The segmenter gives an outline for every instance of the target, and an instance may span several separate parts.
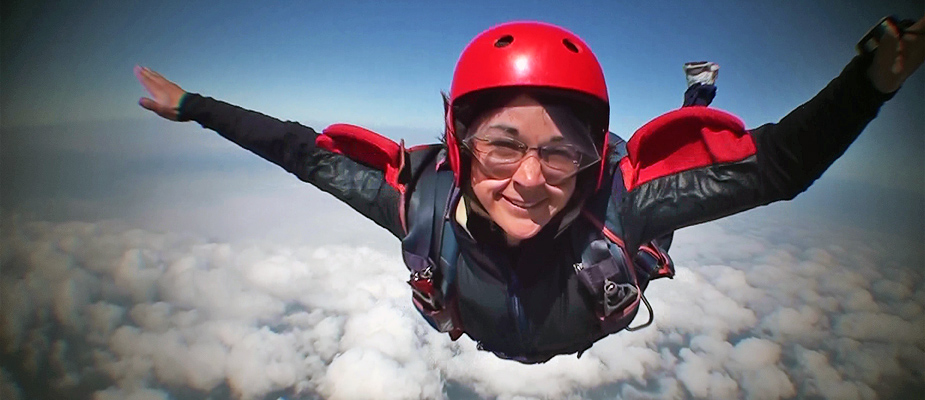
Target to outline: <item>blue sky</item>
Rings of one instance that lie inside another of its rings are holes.
[[[683,86],[680,63],[706,58],[721,63],[721,93],[715,106],[730,109],[753,123],[775,119],[822,87],[853,55],[853,44],[879,17],[891,13],[913,17],[923,13],[921,2],[826,2],[741,4],[737,2],[655,2],[646,5],[615,2],[538,2],[534,1],[445,3],[396,1],[280,2],[271,7],[248,2],[224,2],[220,8],[208,2],[103,2],[66,5],[49,2],[3,5],[13,10],[13,17],[5,19],[3,45],[4,111],[4,127],[85,120],[141,117],[142,112],[124,100],[139,96],[130,71],[135,62],[147,65],[188,88],[294,120],[354,120],[398,126],[439,127],[439,91],[448,87],[456,57],[472,36],[491,25],[514,19],[538,19],[562,25],[578,33],[592,46],[604,66],[614,103],[614,130],[630,129],[678,103]]]
[[[190,91],[198,92],[279,117],[320,127],[335,122],[349,122],[373,127],[388,135],[415,143],[428,142],[442,130],[440,91],[448,88],[457,55],[474,35],[494,24],[516,19],[537,19],[566,26],[588,42],[604,66],[612,102],[611,129],[625,137],[648,120],[678,105],[685,85],[680,66],[685,61],[707,59],[720,63],[719,93],[714,105],[740,115],[749,127],[774,121],[821,89],[853,57],[855,41],[883,15],[922,16],[922,2],[908,1],[853,2],[843,1],[813,2],[613,2],[609,1],[413,2],[409,1],[275,2],[272,7],[247,1],[223,2],[221,8],[209,2],[139,2],[97,1],[64,5],[57,2],[5,2],[2,42],[2,128],[72,124],[76,122],[153,118],[134,104],[143,93],[130,71],[135,63],[152,67]],[[920,72],[884,111],[832,175],[894,187],[924,193],[925,169],[920,154],[925,148],[925,79]]]

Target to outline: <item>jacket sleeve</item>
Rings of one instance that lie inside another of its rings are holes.
[[[877,114],[881,105],[894,95],[879,93],[865,75],[871,58],[858,56],[841,73],[813,98],[795,109],[777,123],[769,123],[749,131],[733,132],[702,146],[701,153],[713,162],[691,168],[661,165],[655,176],[642,183],[625,179],[627,191],[620,206],[628,245],[638,244],[680,228],[712,220],[775,201],[791,199],[808,188],[848,147]],[[652,158],[672,157],[665,150],[646,148],[652,141],[637,145],[637,153],[651,153]],[[621,165],[624,174],[635,174],[637,169]],[[677,148],[683,151],[692,147],[680,143]],[[628,147],[633,158],[633,146],[632,138]],[[682,158],[681,165],[689,161]]]
[[[401,194],[398,189],[387,184],[382,171],[354,160],[344,155],[329,151],[316,145],[319,134],[313,129],[291,121],[283,121],[210,98],[188,92],[181,102],[179,116],[180,120],[192,120],[265,159],[278,165],[299,178],[333,195],[400,239],[404,234],[399,213]]]

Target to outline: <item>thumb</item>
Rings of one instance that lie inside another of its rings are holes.
[[[144,108],[151,111],[157,111],[156,109],[158,104],[153,100],[147,97],[143,97],[139,99],[139,105]]]
[[[144,108],[151,111],[164,118],[173,121],[178,121],[178,111],[173,108],[165,106],[159,103],[152,99],[146,97],[142,97],[139,101],[139,105]]]

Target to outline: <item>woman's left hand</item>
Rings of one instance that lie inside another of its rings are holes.
[[[874,59],[868,71],[868,76],[875,87],[882,93],[890,93],[896,91],[910,75],[915,72],[925,59],[925,16],[907,29],[905,33],[898,31],[898,27],[891,25],[881,39],[874,55]]]
[[[179,107],[182,99],[186,92],[174,82],[168,80],[156,72],[148,68],[135,65],[134,73],[139,81],[150,94],[152,98],[144,97],[139,100],[139,105],[146,109],[151,111],[164,118],[173,121],[178,121],[179,113]]]

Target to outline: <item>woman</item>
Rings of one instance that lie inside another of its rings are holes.
[[[925,42],[920,34],[925,18],[903,33],[893,28],[884,35],[879,51],[856,57],[824,90],[780,121],[748,131],[735,116],[704,107],[683,108],[659,117],[639,130],[628,144],[608,132],[609,102],[603,74],[594,54],[580,38],[560,27],[534,22],[506,23],[483,32],[466,47],[457,64],[450,92],[446,97],[446,143],[409,149],[361,128],[338,124],[319,134],[311,129],[187,92],[149,69],[136,67],[136,75],[154,99],[141,98],[142,107],[175,121],[193,120],[341,199],[402,240],[404,259],[411,272],[414,303],[432,326],[457,338],[464,333],[498,356],[528,363],[543,362],[558,354],[581,353],[602,337],[628,327],[643,299],[642,293],[649,279],[673,274],[664,236],[679,228],[714,219],[782,199],[789,199],[807,188],[842,153],[925,57]]]

